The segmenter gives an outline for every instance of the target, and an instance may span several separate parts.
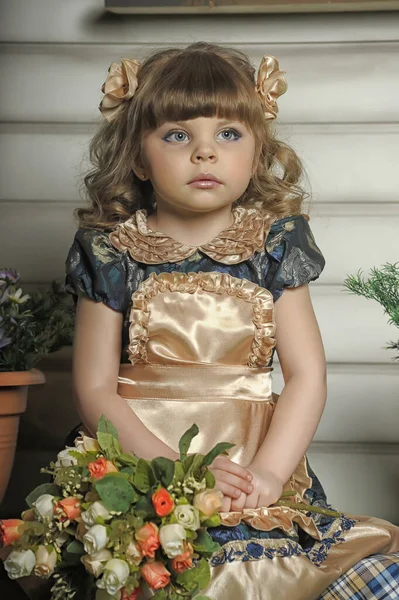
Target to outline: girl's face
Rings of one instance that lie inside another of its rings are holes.
[[[146,135],[143,141],[143,154],[146,177],[151,180],[157,202],[172,210],[189,215],[197,212],[204,213],[230,205],[243,194],[256,167],[254,163],[255,141],[251,132],[243,123],[214,117],[200,117],[191,120],[176,122],[166,122],[157,129]],[[211,187],[205,183],[202,188],[190,182],[199,175],[206,173],[215,177],[221,182]]]

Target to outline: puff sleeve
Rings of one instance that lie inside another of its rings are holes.
[[[83,228],[77,231],[65,263],[66,269],[65,288],[68,293],[72,294],[76,303],[79,295],[84,295],[97,302],[102,302],[116,311],[125,312],[127,308],[126,303],[128,295],[126,282],[127,274],[125,255],[112,246],[108,238],[108,234],[102,230]]]
[[[276,220],[272,225],[266,241],[266,249],[269,259],[269,267],[266,277],[267,287],[272,293],[275,300],[279,299],[285,288],[297,287],[315,280],[319,277],[325,266],[325,260],[321,251],[317,245],[307,219],[302,215],[293,215]]]

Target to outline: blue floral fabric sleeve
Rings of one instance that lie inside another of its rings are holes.
[[[127,308],[126,303],[128,298],[126,284],[127,273],[126,264],[126,256],[111,245],[107,233],[98,229],[81,228],[77,231],[66,260],[66,276],[65,283],[66,291],[72,294],[76,303],[79,295],[84,295],[97,302],[102,302],[116,311],[125,312]]]
[[[307,219],[302,215],[293,215],[277,220],[272,225],[266,241],[266,250],[269,257],[270,263],[266,278],[266,286],[272,293],[275,301],[280,297],[285,288],[293,288],[315,280],[319,277],[325,266],[325,260],[320,249],[317,245]]]

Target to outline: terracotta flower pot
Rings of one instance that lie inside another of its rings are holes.
[[[26,411],[28,387],[30,385],[40,384],[45,382],[45,377],[43,373],[35,368],[28,371],[0,372],[0,503],[2,502],[10,477],[14,460],[18,432],[20,415]]]

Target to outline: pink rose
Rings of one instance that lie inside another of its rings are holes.
[[[156,524],[150,522],[145,525],[138,530],[135,535],[139,548],[144,556],[147,556],[151,558],[155,558],[155,551],[160,547],[160,542],[158,532],[158,528]]]
[[[145,564],[140,570],[142,576],[151,589],[160,589],[166,587],[170,582],[171,573],[167,570],[162,562],[158,561],[153,561]]]
[[[57,502],[55,509],[56,514],[61,515],[60,521],[67,520],[74,521],[80,516],[81,512],[80,505],[80,501],[76,498],[72,497],[68,497],[64,499]]]
[[[13,545],[11,544],[20,538],[21,534],[19,527],[24,521],[17,519],[7,519],[0,521],[0,538],[2,542],[3,546]]]

